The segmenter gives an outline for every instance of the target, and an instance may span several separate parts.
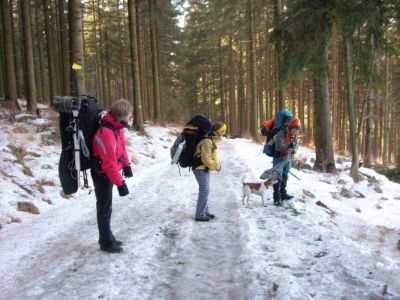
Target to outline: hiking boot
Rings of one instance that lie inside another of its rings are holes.
[[[119,240],[114,239],[113,241],[112,239],[112,243],[116,244],[118,246],[123,246],[123,242]],[[100,239],[98,242],[100,246],[101,244]]]
[[[113,243],[118,246],[123,246],[123,242],[119,240],[115,240],[111,243]]]
[[[281,195],[279,191],[280,189],[280,185],[281,181],[279,181],[273,185],[273,191],[274,189],[273,195],[274,205],[277,206],[282,206],[281,197]]]
[[[100,250],[104,252],[111,253],[121,253],[123,252],[123,248],[114,243],[111,243],[111,244],[104,246],[100,246]]]
[[[206,222],[210,220],[210,217],[206,215],[202,217],[196,217],[195,220],[198,221],[202,222]]]
[[[215,215],[210,213],[207,213],[206,216],[208,216],[210,219],[214,219],[215,217]]]
[[[288,200],[292,200],[290,199],[294,198],[294,196],[287,194],[281,194],[281,200],[285,200],[283,201]]]

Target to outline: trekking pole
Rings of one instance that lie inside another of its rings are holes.
[[[301,179],[297,176],[291,171],[289,171],[290,174],[300,181]],[[292,159],[293,158],[293,154],[291,150],[290,153],[288,157],[290,158],[288,159]]]
[[[293,173],[291,172],[293,171],[289,171],[290,174],[300,181],[301,179]]]
[[[74,100],[76,101],[73,106],[72,112],[73,118],[73,131],[74,153],[75,167],[77,174],[77,182],[79,187],[80,181],[80,172],[81,168],[80,159],[80,154],[79,131],[79,124],[78,115],[79,117],[80,104],[78,86],[78,78],[77,73],[82,67],[78,64],[74,63],[72,66],[74,76],[73,77],[73,95],[75,98]]]

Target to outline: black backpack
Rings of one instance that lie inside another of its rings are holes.
[[[195,152],[197,145],[201,139],[205,137],[211,130],[212,125],[209,119],[201,115],[196,115],[186,124],[181,134],[177,138],[174,144],[171,148],[171,153],[172,163],[178,163],[183,168],[190,167],[195,168],[202,164],[201,159],[194,157]]]
[[[60,123],[59,121],[62,149],[62,150],[59,162],[59,174],[62,188],[65,194],[69,195],[75,193],[78,189],[77,175],[75,167],[74,156],[74,150],[73,131],[71,125],[73,121],[72,113],[60,112]],[[78,127],[82,132],[85,146],[81,144],[80,154],[81,168],[81,172],[90,169],[92,165],[92,156],[93,152],[92,141],[99,127],[102,111],[98,106],[96,98],[89,96],[84,96],[80,103],[80,108],[78,118]],[[85,186],[87,186],[87,182],[86,173],[84,173]]]

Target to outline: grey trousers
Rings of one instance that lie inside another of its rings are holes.
[[[208,199],[210,188],[210,171],[208,170],[193,170],[193,172],[197,181],[199,185],[199,191],[197,204],[196,209],[196,218],[203,217],[207,214],[208,214]]]

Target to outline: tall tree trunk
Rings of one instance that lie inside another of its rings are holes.
[[[108,100],[108,107],[110,107],[112,102],[113,102],[112,95],[112,91],[111,70],[110,57],[109,50],[108,33],[107,26],[105,26],[104,31],[104,44],[105,54],[103,67],[105,68],[106,80],[104,83],[106,87],[106,92],[107,92],[106,96]]]
[[[219,38],[218,41],[218,59],[219,79],[219,89],[220,103],[221,113],[220,115],[223,122],[226,122],[226,112],[224,94],[224,82],[223,78],[222,51],[221,38]]]
[[[48,64],[49,72],[50,94],[51,100],[58,93],[57,86],[57,79],[55,67],[55,61],[53,52],[54,52],[55,43],[53,38],[52,29],[52,25],[50,18],[50,11],[49,13],[50,5],[50,0],[43,0],[44,15],[45,21],[45,29],[47,44],[47,48]]]
[[[62,85],[61,60],[62,60],[60,47],[59,22],[58,16],[57,5],[55,1],[51,1],[51,7],[50,11],[52,23],[51,34],[53,35],[54,47],[53,51],[55,68],[56,76],[56,81],[57,89],[58,93],[62,93],[63,90]]]
[[[26,79],[27,97],[27,110],[32,113],[36,113],[37,99],[35,78],[34,61],[32,39],[31,25],[30,12],[30,1],[21,1],[21,10],[23,25],[23,37],[25,52]]]
[[[137,27],[138,49],[139,69],[141,89],[141,97],[143,105],[143,115],[144,119],[153,119],[153,115],[151,114],[150,103],[149,105],[148,83],[146,63],[145,46],[145,37],[142,31],[148,27],[143,24],[145,20],[144,20],[143,16],[141,19],[141,5],[138,3],[136,3],[137,11],[136,9]],[[145,10],[142,11],[145,13]]]
[[[312,118],[312,110],[311,91],[311,80],[312,79],[308,78],[307,83],[307,129],[306,138],[307,144],[310,144],[313,138],[311,122]]]
[[[299,117],[303,125],[303,129],[304,127],[305,118],[304,107],[305,104],[304,99],[304,80],[302,79],[300,80],[299,93]]]
[[[367,106],[366,111],[367,109],[365,136],[365,148],[364,163],[365,167],[370,167],[372,163],[372,111],[372,106],[371,91],[368,95]]]
[[[36,52],[37,50],[38,68],[39,70],[37,83],[39,83],[37,91],[42,91],[37,95],[41,95],[41,103],[48,103],[50,98],[49,87],[49,81],[48,83],[49,76],[46,76],[46,72],[44,64],[43,50],[42,45],[43,36],[43,32],[41,24],[42,23],[39,18],[39,12],[42,11],[41,7],[39,2],[35,2],[35,24],[37,35]]]
[[[330,116],[329,93],[329,81],[327,71],[321,74],[322,78],[314,78],[314,121],[315,135],[316,159],[313,169],[324,172],[331,172],[336,171],[332,141],[332,129]],[[326,65],[328,65],[328,48],[327,45],[323,54],[326,61]]]
[[[128,0],[129,19],[130,45],[132,65],[132,72],[134,87],[134,91],[135,95],[134,100],[134,111],[135,119],[134,117],[135,127],[139,130],[143,130],[143,117],[141,97],[140,84],[139,62],[138,55],[138,48],[137,27],[138,25],[136,15],[136,0]]]
[[[5,66],[4,53],[4,47],[0,47],[0,97],[5,95],[5,74],[4,70]],[[0,40],[3,44],[4,41],[3,32],[2,11],[2,5],[0,1]]]
[[[67,25],[67,21],[65,15],[65,0],[58,0],[59,19],[60,37],[61,59],[61,67],[62,91],[63,95],[70,95],[71,88],[70,83],[70,72],[69,55],[68,32]]]
[[[120,96],[118,97],[126,98],[127,96],[125,82],[125,67],[124,69],[125,63],[124,59],[125,41],[124,37],[125,38],[122,34],[121,30],[118,31],[119,44],[120,42],[119,49],[119,57],[120,55],[119,62],[120,74],[121,78],[120,83]],[[118,26],[119,28],[123,28],[122,17],[120,6],[121,5],[119,1],[117,1],[116,4],[116,9],[118,13]]]
[[[271,50],[270,47],[266,47],[265,52],[265,67],[264,65],[265,70],[264,71],[265,75],[264,79],[265,99],[266,119],[270,119],[271,115],[271,111],[270,104],[272,100],[271,101],[270,94],[270,84],[271,78],[270,73],[271,65],[270,67],[271,62],[270,61],[270,54]],[[267,41],[269,38],[268,32],[269,31],[265,30],[265,40]],[[268,22],[265,27],[268,28]]]
[[[10,3],[10,9],[12,28],[12,33],[14,48],[14,55],[15,69],[17,84],[17,98],[22,99],[26,93],[25,84],[26,84],[24,74],[25,76],[25,65],[23,64],[24,58],[24,53],[22,33],[21,32],[22,28],[21,11],[21,7],[17,4],[15,9],[13,6],[13,1],[11,0]]]
[[[68,0],[68,13],[69,29],[70,51],[70,64],[71,66],[75,63],[81,66],[81,68],[78,72],[71,69],[70,78],[71,82],[78,81],[73,84],[78,88],[79,94],[86,94],[86,88],[84,72],[84,62],[83,39],[83,23],[81,1],[75,0]]]
[[[332,65],[332,102],[332,123],[333,128],[332,130],[333,136],[336,140],[338,137],[338,124],[336,121],[338,110],[338,95],[339,73],[338,67],[339,55],[339,48],[338,33],[337,26],[335,23],[332,28],[332,38],[333,42],[332,49],[332,60],[333,58]]]
[[[229,52],[228,56],[229,72],[229,128],[228,130],[231,136],[236,133],[236,124],[237,120],[235,114],[236,101],[235,92],[235,81],[234,68],[233,57],[232,38],[232,34],[230,34],[229,37]]]
[[[255,19],[253,5],[253,0],[248,0],[248,12],[249,32],[249,36],[250,40],[249,45],[249,49],[250,67],[249,72],[250,80],[249,80],[251,91],[251,106],[250,106],[252,110],[250,128],[253,139],[258,140],[258,108],[257,85],[257,70],[255,48],[256,50]]]
[[[157,37],[156,16],[155,18],[156,13],[155,8],[155,0],[148,0],[149,6],[150,29],[151,41],[152,66],[153,80],[154,94],[155,118],[158,123],[162,121],[161,109],[160,88],[159,65],[158,60]]]
[[[276,73],[278,84],[279,82],[279,69],[282,64],[283,60],[281,48],[282,48],[281,42],[279,40],[276,46],[276,54],[277,68],[278,72]],[[280,18],[282,6],[282,0],[274,0],[274,16],[275,26],[277,26]],[[282,87],[281,88],[279,83],[277,86],[278,106],[279,110],[284,108],[285,104],[285,93]]]
[[[104,46],[104,18],[102,12],[103,8],[104,10],[104,5],[103,5],[101,0],[97,0],[98,15],[99,33],[99,64],[101,80],[101,86],[102,100],[103,108],[107,108],[108,109],[110,105],[111,99],[108,99],[108,95],[106,73],[105,63]]]
[[[100,105],[102,105],[102,101],[103,97],[102,92],[101,71],[99,59],[99,49],[97,41],[98,31],[98,20],[96,12],[96,5],[95,0],[91,0],[91,5],[92,13],[93,17],[92,30],[94,34],[94,46],[93,46],[95,53],[95,72],[96,72],[95,76],[96,92],[96,96],[99,101]]]
[[[240,130],[239,133],[243,135],[245,133],[246,127],[246,115],[245,117],[246,111],[245,95],[244,86],[244,77],[243,56],[243,50],[242,41],[240,41],[239,44],[239,63],[238,70],[239,74],[238,75],[238,105]]]
[[[14,47],[12,35],[12,24],[10,14],[10,8],[8,0],[1,0],[1,7],[3,27],[4,43],[5,60],[6,68],[6,89],[5,106],[11,110],[15,110],[19,109],[17,101],[17,86],[15,69],[14,54]]]
[[[344,41],[346,72],[347,84],[348,92],[347,90],[348,110],[350,127],[350,131],[351,149],[352,155],[351,176],[355,182],[359,182],[361,178],[359,172],[359,158],[358,143],[356,127],[355,107],[354,94],[353,66],[352,59],[352,55],[349,40],[345,36],[343,37]]]
[[[389,160],[389,135],[390,129],[389,114],[390,92],[390,54],[386,52],[385,59],[385,66],[384,70],[385,74],[385,95],[383,107],[383,129],[384,127],[383,134],[383,144],[382,157],[383,157],[382,161],[384,165],[388,165],[387,164]]]

